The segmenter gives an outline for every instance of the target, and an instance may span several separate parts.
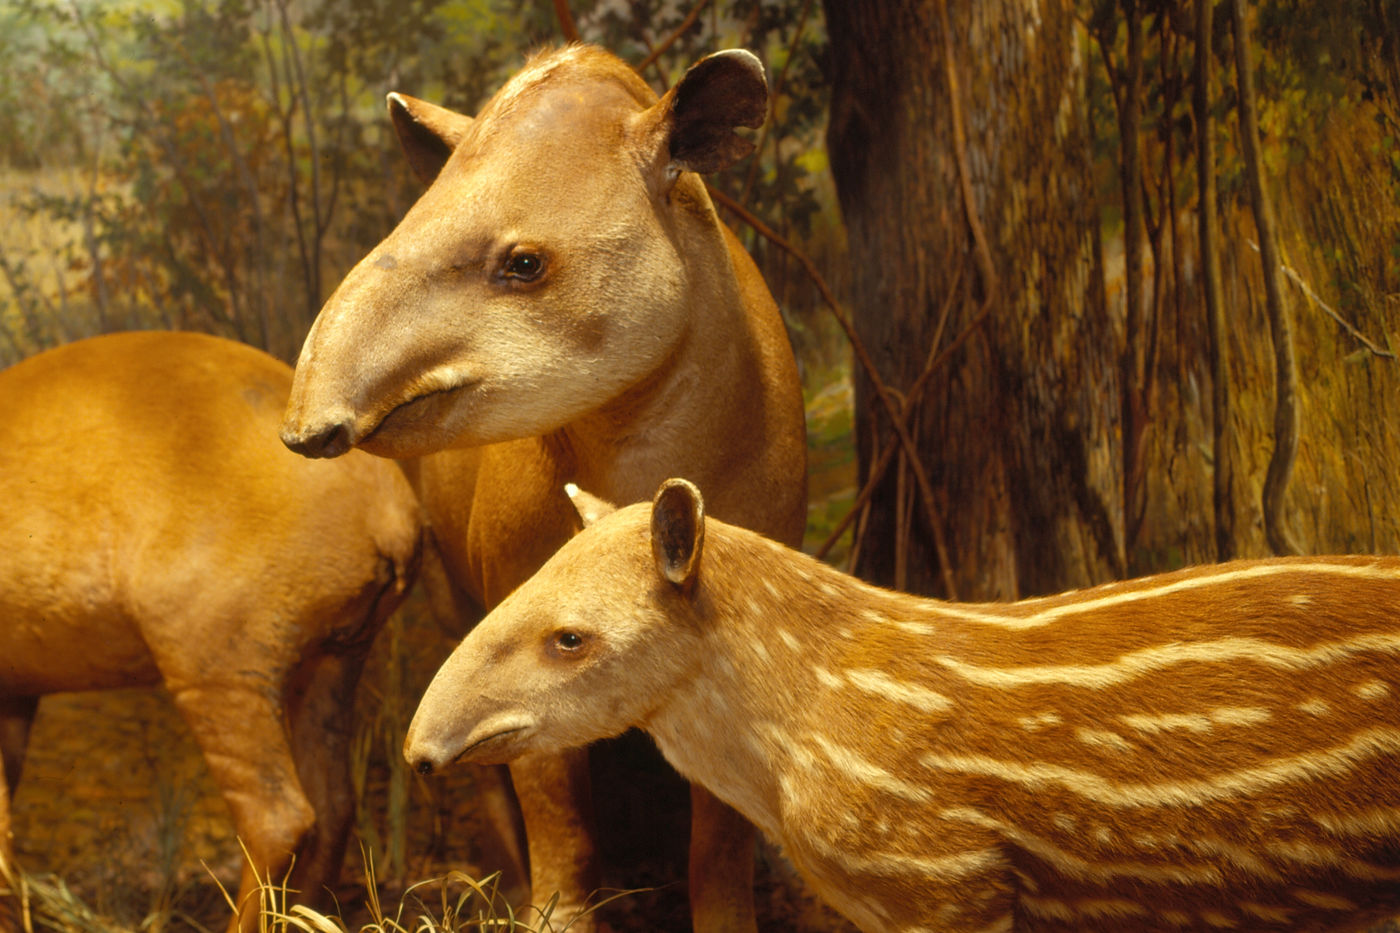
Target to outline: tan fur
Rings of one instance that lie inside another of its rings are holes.
[[[278,444],[277,430],[291,381],[291,369],[259,351],[224,340],[187,333],[131,333],[95,338],[36,355],[0,373],[0,654],[0,742],[7,780],[0,783],[0,856],[9,853],[5,786],[17,780],[36,698],[52,692],[164,684],[189,727],[230,807],[235,827],[251,858],[238,893],[244,930],[256,929],[254,868],[264,877],[283,878],[296,853],[295,887],[316,900],[337,875],[354,806],[347,758],[353,690],[371,641],[413,579],[420,539],[418,508],[407,482],[395,466],[362,454],[334,463],[309,463]]]
[[[582,533],[481,623],[436,675],[410,728],[405,754],[423,770],[458,760],[497,761],[644,728],[677,769],[744,813],[781,846],[822,897],[865,930],[1075,930],[1362,929],[1400,910],[1400,558],[1375,556],[1298,558],[1203,567],[1015,604],[949,604],[876,589],[742,529],[708,518],[689,586],[676,586],[652,552],[658,523],[669,522],[659,498],[657,507],[630,506]]]
[[[663,478],[682,469],[705,490],[717,515],[790,543],[799,542],[805,519],[805,424],[796,367],[778,311],[750,258],[715,214],[700,178],[681,170],[693,163],[712,166],[744,149],[728,129],[762,120],[763,90],[747,52],[710,57],[694,68],[681,87],[705,86],[701,108],[686,111],[676,90],[661,101],[622,61],[594,47],[572,46],[533,59],[473,120],[399,96],[390,104],[412,165],[432,185],[389,236],[352,270],[322,310],[302,352],[283,437],[308,456],[334,455],[352,445],[390,457],[422,455],[416,480],[459,616],[496,604],[535,571],[578,527],[561,487],[571,480],[614,502],[645,501]],[[562,761],[521,764],[512,769],[527,821],[534,886],[540,900],[560,891],[561,915],[582,902],[599,880],[582,801],[587,795],[586,760],[575,753]],[[753,928],[749,872],[753,831],[703,800],[697,823],[691,876],[695,923],[700,931]],[[547,258],[544,276],[527,284],[500,279],[503,258],[518,246]],[[671,144],[677,126],[701,142]]]

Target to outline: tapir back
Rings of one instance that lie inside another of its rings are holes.
[[[329,633],[224,630],[226,625],[279,598],[300,607],[304,591],[341,592],[354,581],[373,578],[386,554],[407,566],[417,549],[416,509],[405,480],[393,466],[362,455],[338,463],[312,464],[284,449],[276,435],[292,374],[284,364],[247,346],[190,333],[130,333],[94,338],[40,354],[0,373],[0,548],[0,618],[7,620],[0,641],[9,664],[0,674],[0,693],[27,694],[150,683],[157,679],[147,640],[161,635],[140,629],[150,620],[202,620],[209,630],[184,628],[179,634],[196,651],[237,638],[256,640],[281,657],[258,657],[272,669],[295,663],[295,653]],[[101,632],[103,652],[89,651],[96,632]],[[340,495],[343,508],[325,508]],[[55,652],[73,655],[54,664]]]

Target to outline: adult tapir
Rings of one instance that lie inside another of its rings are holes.
[[[48,350],[0,371],[0,839],[0,868],[11,862],[9,792],[18,783],[39,698],[61,692],[163,685],[184,720],[229,808],[245,859],[230,933],[261,930],[259,879],[290,882],[312,904],[327,898],[339,873],[355,807],[351,767],[354,692],[375,636],[411,586],[419,563],[421,520],[414,492],[395,465],[360,454],[332,463],[311,463],[288,453],[276,436],[293,376],[286,364],[249,346],[197,333],[133,332],[104,335]],[[0,932],[20,928],[0,896]]]
[[[495,606],[577,531],[577,517],[562,489],[571,481],[617,504],[645,501],[666,476],[681,473],[700,486],[714,515],[790,544],[799,543],[806,518],[804,415],[797,369],[778,310],[750,258],[717,216],[698,173],[720,170],[753,150],[733,129],[761,125],[768,103],[761,63],[747,51],[720,52],[702,59],[661,99],[623,61],[593,46],[573,45],[532,58],[473,119],[400,94],[389,95],[389,109],[412,168],[430,186],[393,231],[349,273],[320,313],[301,352],[282,437],[289,447],[311,457],[337,456],[353,447],[396,458],[421,457],[417,484],[459,605]],[[575,755],[522,760],[511,768],[526,824],[533,890],[539,903],[559,891],[560,917],[577,909],[600,882],[589,820],[587,758]],[[694,925],[699,931],[752,929],[752,827],[704,791],[694,789],[689,891]]]

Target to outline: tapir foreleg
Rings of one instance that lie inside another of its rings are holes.
[[[13,790],[18,784],[31,726],[37,707],[37,699],[30,697],[0,699],[0,759],[4,759],[0,772],[0,933],[8,933],[19,928],[17,918],[18,899],[10,889],[16,878],[17,867],[14,858],[12,843],[11,800]]]
[[[348,654],[327,654],[310,660],[300,672],[288,703],[292,746],[299,780],[317,818],[297,855],[290,886],[299,893],[298,901],[315,907],[328,903],[331,893],[328,888],[338,876],[355,813],[355,799],[350,764],[350,749],[354,726],[354,691],[365,661],[365,651],[358,650]]]
[[[698,785],[691,785],[692,823],[689,857],[689,878],[693,925],[695,929],[709,931],[752,931],[757,929],[753,898],[756,831],[748,820]]]
[[[530,755],[510,763],[511,775],[524,819],[529,846],[532,897],[537,907],[558,895],[553,917],[556,928],[570,922],[585,905],[585,900],[601,886],[595,840],[588,754],[587,749],[575,749],[556,755]],[[591,915],[574,920],[569,930],[590,933],[597,928]]]
[[[295,854],[316,825],[316,813],[301,787],[282,714],[281,697],[257,684],[237,681],[191,683],[167,676],[167,683],[180,684],[172,689],[174,704],[184,718],[203,753],[213,779],[230,808],[234,828],[244,848],[245,860],[236,901],[237,913],[229,927],[230,933],[251,933],[257,929],[260,901],[259,880],[280,887],[287,879]]]

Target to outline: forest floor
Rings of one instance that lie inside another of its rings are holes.
[[[160,689],[49,696],[42,701],[13,807],[16,856],[26,873],[55,889],[47,899],[64,919],[37,928],[71,933],[117,933],[223,929],[230,914],[218,885],[236,891],[242,858],[222,800],[182,722]],[[337,893],[345,930],[357,930],[372,919],[364,904],[365,866],[359,846],[372,850],[380,900],[392,918],[408,885],[459,871],[480,880],[507,864],[483,812],[479,785],[490,785],[493,773],[467,767],[430,779],[418,778],[401,765],[398,750],[418,696],[453,643],[415,596],[379,637],[356,703],[361,732],[353,771],[362,788],[359,822]],[[601,916],[615,933],[689,930],[685,877],[689,792],[642,735],[630,734],[594,752],[595,790],[607,888],[641,889],[612,901]],[[854,479],[849,386],[843,373],[823,373],[808,395],[812,482],[810,542],[819,543],[852,499]],[[774,847],[760,844],[755,891],[761,929],[824,932],[851,929],[809,894]],[[432,916],[441,893],[429,885],[414,892]],[[417,930],[411,906],[399,922]]]

